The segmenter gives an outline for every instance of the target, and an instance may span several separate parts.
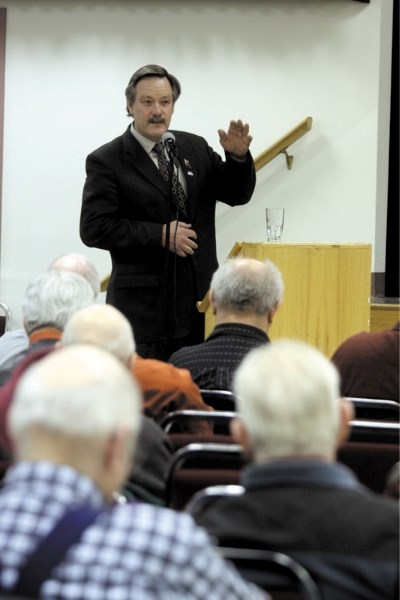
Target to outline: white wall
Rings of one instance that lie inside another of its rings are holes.
[[[78,225],[86,155],[93,149],[123,132],[129,123],[124,110],[124,89],[133,71],[147,63],[163,64],[181,80],[183,91],[176,108],[172,127],[202,134],[216,150],[218,146],[217,128],[226,127],[230,118],[242,118],[250,123],[254,140],[251,148],[255,157],[308,115],[314,117],[313,129],[289,149],[295,155],[292,171],[287,171],[284,156],[280,156],[258,173],[258,184],[250,206],[231,209],[219,205],[217,212],[218,246],[219,257],[222,261],[236,240],[265,241],[265,206],[286,207],[284,241],[339,242],[366,242],[374,244],[374,271],[384,271],[384,262],[390,69],[391,0],[372,0],[369,5],[347,0],[323,0],[171,1],[73,1],[6,0],[2,3],[7,9],[6,79],[0,300],[10,305],[16,327],[20,322],[20,303],[26,284],[57,255],[74,250],[92,256],[102,276],[111,270],[107,252],[86,248],[79,240]]]

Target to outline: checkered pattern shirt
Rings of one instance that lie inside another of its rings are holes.
[[[211,600],[260,600],[266,597],[261,591],[242,580],[234,569],[222,560],[211,544],[204,530],[196,526],[189,515],[143,503],[128,503],[117,505],[99,514],[94,523],[87,527],[79,540],[69,548],[61,563],[54,568],[49,579],[42,585],[40,595],[42,599],[73,600],[188,600],[194,599]],[[103,506],[103,496],[90,480],[69,467],[56,465],[44,461],[35,463],[20,463],[10,469],[0,494],[0,583],[3,588],[10,589],[15,585],[21,566],[42,538],[48,534],[67,509],[83,504],[98,508]]]

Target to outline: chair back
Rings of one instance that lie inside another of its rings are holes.
[[[385,422],[381,421],[357,420],[350,421],[350,434],[349,441],[355,441],[373,443],[378,443],[399,444],[400,430],[400,423]]]
[[[166,433],[171,433],[190,430],[190,424],[196,421],[204,422],[210,424],[210,430],[217,434],[217,433],[230,435],[230,421],[238,415],[231,411],[222,411],[180,410],[168,413],[160,420],[159,424]]]
[[[224,390],[214,390],[200,389],[200,391],[203,401],[210,406],[212,406],[215,410],[224,411],[236,411],[236,401],[234,393],[232,391]]]
[[[392,400],[381,399],[363,398],[348,397],[347,399],[353,404],[355,411],[356,419],[359,420],[386,421],[399,422],[400,418],[400,404]]]
[[[386,483],[387,475],[390,470],[399,460],[399,444],[391,444],[371,442],[356,442],[350,441],[344,443],[338,448],[337,455],[337,460],[353,471],[360,482],[371,490],[376,493],[383,493]]]
[[[262,549],[244,548],[218,547],[219,552],[222,556],[233,563],[244,578],[256,584],[263,589],[269,592],[273,600],[323,600],[319,588],[309,572],[299,563],[287,555],[282,553]]]
[[[197,492],[189,501],[185,507],[185,511],[192,515],[195,520],[197,520],[205,509],[217,499],[222,498],[229,498],[241,496],[246,489],[240,485],[216,485],[214,486],[210,486]]]
[[[1,336],[6,332],[10,330],[12,325],[12,317],[11,312],[7,304],[0,302],[0,308],[3,314],[1,315],[0,316],[0,336]]]
[[[233,436],[226,433],[219,433],[221,434],[211,433],[206,434],[200,433],[184,433],[179,432],[175,433],[168,433],[168,438],[172,446],[173,453],[179,449],[192,443],[203,443],[226,444],[236,444],[237,442]]]
[[[247,460],[240,445],[234,444],[192,443],[176,451],[172,458],[167,478],[166,489],[167,506],[179,510],[183,509],[192,496],[198,491],[212,485],[238,484],[242,467],[246,464]]]

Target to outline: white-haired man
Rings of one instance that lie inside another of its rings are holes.
[[[86,279],[92,288],[95,301],[100,293],[100,278],[97,270],[93,262],[85,255],[74,253],[69,253],[58,257],[50,263],[47,270],[57,270],[68,271],[77,273]],[[0,337],[0,367],[15,356],[26,351],[29,345],[29,338],[24,328],[10,330]]]
[[[268,333],[276,312],[282,301],[284,287],[281,273],[273,263],[268,260],[263,262],[248,258],[236,258],[228,260],[217,269],[212,278],[210,289],[210,302],[215,319],[216,325],[213,331],[203,343],[182,348],[171,355],[169,361],[176,366],[189,369],[194,380],[201,389],[231,390],[233,374],[246,354],[253,348],[269,342]]]
[[[60,339],[62,330],[69,318],[75,311],[88,305],[94,303],[94,295],[92,287],[85,278],[75,272],[56,270],[49,270],[33,279],[27,286],[24,296],[22,308],[24,326],[29,342],[28,347],[10,358],[0,366],[0,385],[4,384],[9,379],[16,367],[29,354],[46,346],[53,346]]]
[[[242,580],[235,570],[223,562],[211,545],[207,535],[186,515],[142,503],[113,504],[113,497],[128,473],[141,418],[140,391],[126,368],[111,354],[94,347],[82,345],[62,348],[48,355],[29,369],[19,383],[10,413],[10,428],[16,445],[17,463],[8,472],[0,494],[0,585],[3,590],[31,594],[36,586],[39,597],[66,600],[73,598],[132,598],[146,600],[167,598],[216,600],[262,598],[262,592]],[[66,543],[72,528],[75,534]],[[75,524],[78,513],[81,525]],[[62,527],[64,534],[55,535]],[[45,569],[42,560],[48,561]]]
[[[351,404],[340,398],[338,373],[330,361],[315,349],[301,342],[282,340],[252,351],[246,357],[235,375],[234,388],[237,395],[240,418],[234,422],[233,431],[236,438],[251,454],[254,462],[243,471],[244,495],[212,502],[196,519],[223,545],[259,546],[289,554],[311,571],[323,591],[323,600],[395,600],[398,596],[398,574],[399,514],[396,504],[363,488],[347,468],[335,462],[336,446],[346,433],[352,413]]]

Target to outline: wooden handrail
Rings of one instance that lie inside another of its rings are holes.
[[[102,279],[100,285],[100,291],[102,292],[106,292],[108,288],[108,285],[110,280],[111,274],[109,274],[103,278]]]
[[[312,127],[313,117],[307,117],[285,135],[278,140],[267,149],[259,155],[254,160],[256,171],[258,171],[275,158],[278,154],[283,153],[286,155],[288,169],[292,168],[293,156],[287,155],[287,148],[308,132]]]
[[[278,154],[283,153],[285,154],[288,169],[291,169],[293,161],[293,156],[288,156],[287,151],[288,147],[295,142],[311,129],[313,120],[312,117],[307,117],[287,133],[254,159],[255,169],[258,171],[274,159]],[[101,279],[101,292],[107,291],[108,285],[110,278],[110,274]]]

